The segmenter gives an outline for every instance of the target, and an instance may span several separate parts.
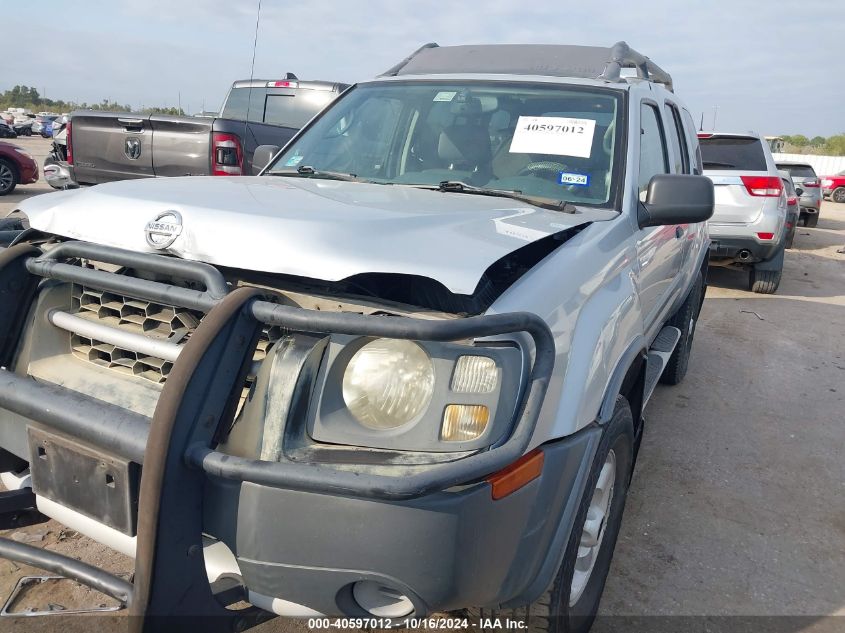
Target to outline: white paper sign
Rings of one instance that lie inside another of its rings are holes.
[[[453,100],[457,93],[456,91],[441,91],[436,94],[433,100],[435,102],[450,102]]]
[[[542,117],[520,116],[514,133],[509,152],[514,153],[524,153],[558,155],[562,155],[586,158],[590,158],[596,121],[591,119],[583,119],[564,117]]]

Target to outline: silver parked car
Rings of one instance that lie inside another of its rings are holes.
[[[741,268],[749,271],[749,288],[755,292],[769,294],[776,292],[780,282],[783,267],[787,206],[783,185],[768,145],[759,135],[748,133],[698,133],[705,173],[714,183],[716,204],[713,216],[708,225],[711,238],[711,264]]]
[[[822,189],[820,179],[811,165],[805,163],[779,162],[776,168],[788,172],[796,188],[801,190],[799,197],[800,211],[800,217],[805,227],[816,227],[820,216],[822,197]]]
[[[281,149],[259,148],[272,159],[260,176],[129,180],[31,198],[20,205],[31,229],[0,255],[0,334],[0,440],[7,488],[31,486],[40,512],[136,558],[132,584],[59,554],[0,538],[0,556],[48,566],[128,602],[138,628],[157,632],[164,616],[203,615],[203,631],[242,630],[262,619],[257,611],[313,617],[342,614],[374,627],[416,627],[431,612],[452,611],[450,628],[491,628],[478,609],[523,623],[520,629],[586,631],[595,617],[614,549],[644,424],[643,410],[659,380],[675,385],[686,375],[706,281],[708,249],[706,222],[713,212],[713,185],[702,173],[694,124],[665,71],[623,43],[610,47],[546,46],[427,46],[374,80],[352,86]],[[258,609],[231,611],[221,605],[245,600]]]

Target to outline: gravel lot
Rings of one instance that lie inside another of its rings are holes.
[[[649,619],[650,629],[712,631],[713,616],[805,616],[795,619],[749,621],[749,630],[845,631],[845,619],[821,617],[845,614],[845,461],[842,456],[845,428],[845,256],[835,252],[845,244],[845,206],[825,202],[817,229],[798,228],[794,249],[787,252],[783,283],[774,297],[746,292],[746,274],[711,268],[710,287],[699,324],[689,374],[680,387],[659,387],[647,411],[646,431],[601,612],[605,618],[596,623],[595,631],[625,630],[639,616],[711,616],[689,620]],[[51,522],[2,533],[22,532],[49,547],[116,571],[131,571],[131,561],[79,535],[63,533],[59,524]],[[0,600],[4,600],[18,577],[32,570],[0,560]],[[42,180],[0,200],[0,218],[25,197],[51,191]],[[34,138],[16,140],[42,163],[50,141]],[[260,627],[261,632],[292,630],[303,625],[276,620]]]

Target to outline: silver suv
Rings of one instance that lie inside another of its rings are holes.
[[[822,201],[822,191],[820,179],[811,165],[806,163],[780,162],[776,164],[778,169],[788,172],[793,182],[799,197],[800,217],[806,227],[817,227]]]
[[[371,627],[424,627],[429,612],[453,611],[451,628],[490,627],[478,609],[521,614],[531,605],[531,630],[586,631],[596,613],[612,557],[644,424],[643,410],[659,380],[675,385],[686,375],[705,284],[714,185],[702,175],[693,121],[663,70],[622,42],[612,47],[542,46],[427,46],[377,79],[353,86],[295,136],[258,177],[174,178],[123,181],[32,198],[21,205],[30,225],[0,257],[0,440],[7,487],[31,486],[40,512],[136,558],[133,584],[58,555],[0,538],[0,554],[84,580],[129,602],[137,623],[152,632],[165,616],[205,614],[204,631],[242,630],[260,619],[253,611],[226,611],[220,603],[244,600],[267,613],[316,617],[343,614]]]
[[[708,225],[711,238],[711,264],[737,267],[749,271],[749,289],[755,292],[769,294],[776,292],[782,275],[786,234],[787,200],[782,182],[768,145],[759,135],[748,133],[741,134],[723,133],[699,133],[698,137],[703,158],[704,172],[714,183],[716,205],[713,216]]]

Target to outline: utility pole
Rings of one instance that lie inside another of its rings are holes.
[[[719,107],[718,105],[714,105],[713,129],[715,132],[716,128],[716,124],[718,111]]]

